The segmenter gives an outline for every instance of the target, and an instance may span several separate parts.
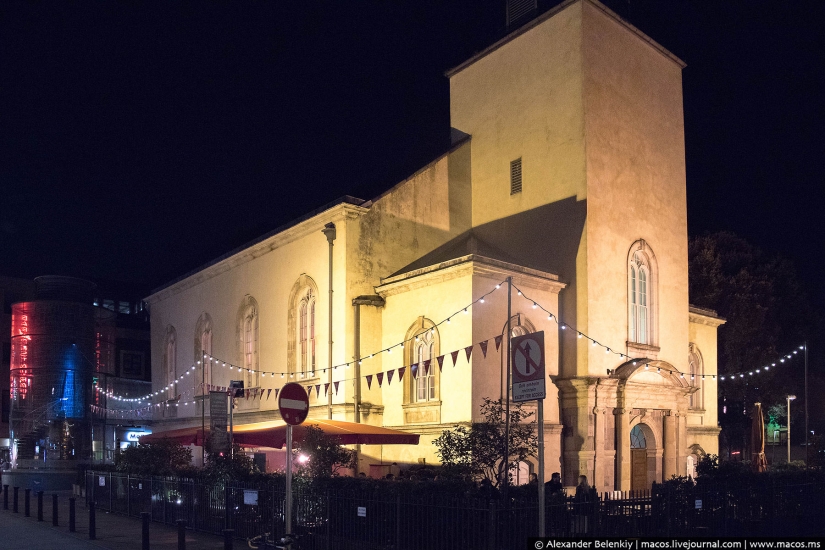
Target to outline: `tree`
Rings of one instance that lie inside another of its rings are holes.
[[[534,413],[526,410],[523,403],[510,403],[509,455],[505,460],[505,443],[507,439],[505,425],[505,405],[503,401],[484,398],[481,410],[483,421],[473,423],[469,426],[458,426],[451,430],[444,430],[441,436],[434,441],[439,458],[444,466],[477,479],[488,479],[494,486],[498,486],[504,478],[505,473],[511,476],[518,469],[518,465],[529,457],[538,455],[538,439],[535,420],[527,421]]]
[[[689,287],[690,303],[714,310],[727,321],[718,332],[719,375],[726,376],[735,373],[746,373],[777,361],[779,356],[797,348],[802,343],[820,333],[821,319],[805,294],[792,262],[777,255],[769,255],[732,233],[722,232],[691,238],[689,244]],[[750,413],[752,404],[757,401],[763,403],[763,410],[771,411],[776,404],[784,407],[786,394],[794,393],[802,398],[803,372],[801,359],[734,381],[719,381],[719,414],[723,446],[744,449],[750,429]],[[822,365],[810,365],[809,379],[815,375]],[[792,412],[794,423],[804,409],[797,406]]]
[[[347,449],[341,446],[336,438],[326,434],[319,428],[315,426],[307,426],[303,439],[298,448],[299,454],[308,457],[305,462],[299,462],[298,471],[315,479],[333,476],[342,468],[354,468],[356,463],[356,455],[355,451]]]
[[[159,441],[131,446],[120,452],[116,455],[115,462],[116,469],[130,474],[147,475],[169,475],[190,465],[192,458],[191,449],[185,447],[179,443],[168,439],[161,439]]]

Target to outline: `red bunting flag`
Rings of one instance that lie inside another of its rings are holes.
[[[399,381],[403,380],[404,372],[405,374],[406,367],[402,367],[398,369],[399,379]]]
[[[336,381],[332,384],[334,384],[334,390],[336,396],[338,392],[339,382],[340,381]]]
[[[368,385],[368,389],[372,389],[371,388],[372,375],[368,375],[367,374],[366,379]]]
[[[329,383],[325,383],[324,386],[325,392],[325,396],[329,395],[328,394],[328,390],[330,385]]]
[[[248,388],[246,391],[245,389],[245,399],[247,400],[249,399],[250,391]]]
[[[473,346],[471,345],[467,347],[466,346],[465,351],[468,363],[469,362],[473,348]]]
[[[410,366],[411,370],[411,374],[413,378],[413,379],[417,379],[418,369],[418,364],[414,364]]]
[[[456,366],[457,358],[459,353],[458,349],[457,351],[456,351],[451,352],[451,353],[454,368]]]
[[[485,340],[485,341],[479,343],[479,345],[482,351],[484,359],[486,357],[488,341],[489,340]]]
[[[394,368],[393,370],[387,371],[387,375],[388,385],[391,385],[391,381],[394,373]]]
[[[378,382],[379,388],[382,387],[383,380],[384,374],[383,372],[380,372],[376,374],[376,377]]]
[[[439,372],[443,371],[443,367],[444,355],[441,355],[437,357],[437,360],[439,368]]]
[[[429,372],[429,368],[432,360],[428,359],[423,362],[424,369],[424,373],[425,377],[428,376]]]
[[[499,335],[494,338],[494,339],[496,351],[498,351],[500,347],[502,340],[502,335]]]

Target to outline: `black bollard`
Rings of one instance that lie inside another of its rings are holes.
[[[178,519],[180,520],[176,520],[178,536],[178,550],[186,550],[186,531],[185,533],[186,521],[182,520]]]
[[[223,529],[224,541],[224,550],[233,550],[233,543],[234,529]]]
[[[58,495],[53,493],[52,506],[52,522],[53,526],[59,526],[58,519]]]
[[[142,528],[142,550],[150,550],[149,535],[149,530],[151,518],[151,514],[148,512],[141,512]]]
[[[31,488],[24,488],[24,517],[30,517],[30,498]]]
[[[8,503],[9,501],[9,494],[8,496],[9,485],[4,483],[3,488],[3,509],[8,511],[9,507]]]
[[[37,491],[37,521],[42,522],[43,520],[43,491]]]
[[[76,501],[74,497],[69,497],[69,532],[76,532],[76,513],[75,509]]]
[[[89,540],[96,540],[96,529],[95,506],[95,502],[92,500],[89,504]]]
[[[18,501],[18,497],[19,487],[14,486],[13,491],[13,512],[15,513],[19,513]]]

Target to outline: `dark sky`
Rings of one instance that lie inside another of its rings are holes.
[[[443,73],[503,35],[504,0],[410,1],[385,2],[150,2],[2,3],[0,16],[0,274],[26,276],[53,273],[137,282],[148,290],[345,193],[369,199],[441,153],[449,134],[448,82]],[[714,2],[674,0],[617,0],[606,3],[683,60],[690,234],[723,229],[734,231],[764,249],[791,257],[820,301],[819,280],[825,266],[825,234],[818,225],[825,212],[823,127],[825,2]]]

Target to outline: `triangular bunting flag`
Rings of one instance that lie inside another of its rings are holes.
[[[452,351],[451,354],[453,362],[453,366],[455,367],[457,360],[457,356],[458,358],[459,351]]]
[[[437,357],[437,360],[439,368],[439,372],[443,371],[443,367],[444,355],[441,355]]]
[[[268,389],[267,392],[266,400],[268,400],[270,396],[272,389]]]
[[[368,385],[368,389],[372,389],[371,388],[372,375],[368,375],[365,377]]]
[[[275,397],[277,400],[278,396],[278,395],[280,391],[280,389],[275,389]]]
[[[318,384],[315,386],[316,390],[316,397],[319,398],[320,398],[320,384]]]
[[[314,386],[310,385],[307,388],[307,394],[308,398],[312,396],[311,395],[313,387]]]
[[[246,390],[245,391],[245,399],[247,399],[248,401],[250,394],[250,390],[248,389]]]
[[[394,372],[394,368],[393,370],[387,371],[387,377],[388,385],[392,384],[391,383]]]
[[[339,382],[340,381],[336,381],[332,384],[334,384],[334,390],[336,396],[338,392]]]
[[[469,362],[473,348],[473,346],[472,345],[465,348],[466,358],[467,356],[467,361]]]
[[[402,367],[398,369],[399,379],[399,381],[403,380],[404,372],[405,374],[406,367]]]
[[[432,360],[428,359],[423,362],[424,371],[424,375],[425,377],[428,376],[429,372],[429,368]]]
[[[418,369],[418,364],[414,364],[410,366],[411,370],[411,374],[413,378],[413,379],[417,379]]]
[[[376,374],[376,377],[378,382],[379,388],[382,387],[383,380],[384,374],[383,372],[380,372]]]
[[[325,395],[326,397],[328,394],[328,390],[330,385],[331,384],[327,383],[325,385],[324,383]]]
[[[483,357],[486,358],[488,339],[484,341],[479,343],[479,345],[483,354]]]
[[[502,340],[502,335],[499,335],[495,337],[494,340],[496,351],[498,351],[500,347]]]

